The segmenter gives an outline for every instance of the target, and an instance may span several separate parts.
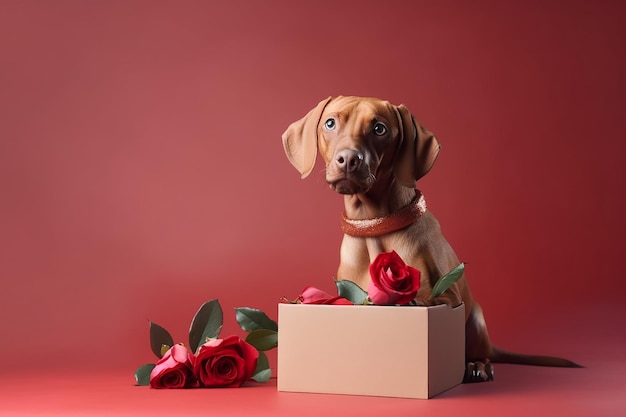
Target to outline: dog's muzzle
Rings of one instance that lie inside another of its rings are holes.
[[[335,156],[335,163],[339,169],[345,172],[346,174],[355,172],[355,171],[359,170],[364,161],[364,157],[362,153],[358,151],[350,149],[345,149],[338,152]]]
[[[350,149],[344,149],[337,152],[327,169],[327,181],[332,189],[341,194],[355,194],[367,192],[375,180],[375,176],[370,172],[370,168],[365,160],[364,154],[358,150]]]

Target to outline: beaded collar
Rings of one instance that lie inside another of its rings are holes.
[[[350,236],[357,237],[375,237],[402,229],[411,225],[426,212],[427,208],[423,194],[418,190],[416,190],[416,196],[411,202],[394,213],[387,216],[368,219],[348,219],[345,210],[341,220],[341,226],[344,233]]]

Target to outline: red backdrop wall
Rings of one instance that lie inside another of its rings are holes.
[[[577,357],[587,337],[616,328],[625,314],[623,271],[626,225],[624,218],[626,75],[624,7],[622,2],[391,1],[387,2],[127,1],[88,2],[4,1],[0,3],[0,365],[4,367],[79,366],[129,368],[149,360],[147,319],[160,323],[183,342],[192,315],[202,302],[218,296],[225,311],[225,333],[237,332],[233,308],[245,305],[261,308],[274,317],[280,296],[295,297],[306,284],[332,290],[341,234],[338,225],[343,200],[326,188],[320,167],[304,182],[284,157],[280,137],[285,128],[328,95],[368,95],[406,104],[423,124],[436,133],[443,147],[437,165],[419,184],[466,268],[473,291],[484,307],[493,340],[507,347]]]

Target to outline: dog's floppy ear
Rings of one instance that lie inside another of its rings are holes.
[[[302,178],[306,178],[310,174],[314,167],[318,151],[318,142],[317,129],[322,114],[326,106],[330,102],[331,97],[321,101],[321,102],[305,116],[301,119],[292,123],[282,135],[282,139],[285,152],[290,162],[301,174]]]
[[[396,107],[396,112],[399,120],[400,132],[400,141],[394,163],[394,171],[396,178],[401,185],[412,188],[415,188],[415,181],[427,174],[432,167],[438,155],[440,148],[439,144],[433,133],[429,131],[416,122],[409,110],[403,104]]]

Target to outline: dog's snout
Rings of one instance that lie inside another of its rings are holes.
[[[339,168],[348,172],[353,172],[360,168],[364,158],[362,153],[355,150],[345,149],[338,152],[336,155],[335,161]]]

